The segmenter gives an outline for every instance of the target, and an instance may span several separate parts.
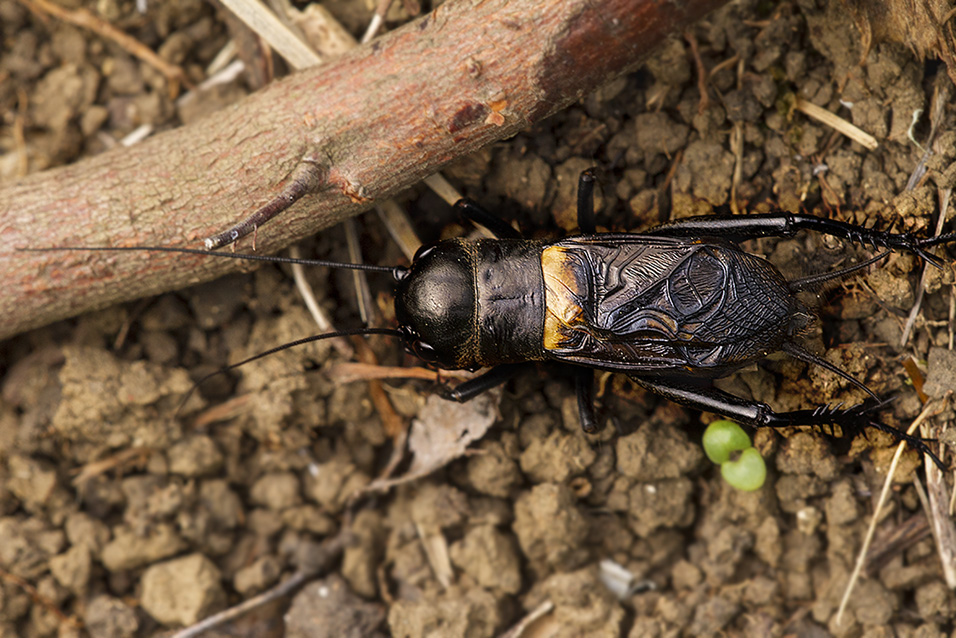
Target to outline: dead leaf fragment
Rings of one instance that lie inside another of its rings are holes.
[[[488,391],[465,403],[459,403],[445,400],[435,395],[430,395],[416,420],[411,425],[408,448],[414,457],[405,475],[391,479],[373,480],[362,493],[384,492],[397,485],[409,482],[425,476],[467,453],[468,448],[473,442],[481,439],[487,431],[500,417],[498,410],[501,391]]]

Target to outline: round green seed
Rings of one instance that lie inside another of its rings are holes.
[[[709,459],[716,464],[722,464],[730,460],[732,454],[751,448],[752,444],[747,434],[738,424],[728,420],[719,420],[710,424],[704,432],[702,444],[705,452]]]
[[[721,465],[721,473],[725,481],[734,488],[741,491],[754,491],[762,487],[766,478],[766,467],[765,462],[756,448],[750,447],[740,452],[738,458],[725,462]]]

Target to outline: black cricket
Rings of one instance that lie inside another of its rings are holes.
[[[491,370],[442,393],[448,400],[465,401],[508,380],[533,361],[553,361],[572,366],[582,427],[588,433],[598,430],[594,404],[594,370],[625,373],[638,385],[682,405],[719,414],[751,427],[810,426],[853,435],[872,427],[902,439],[943,467],[939,457],[920,439],[879,421],[874,415],[886,403],[861,382],[798,344],[816,317],[797,295],[850,275],[887,256],[885,251],[860,264],[819,275],[788,281],[770,262],[741,250],[736,242],[759,237],[789,237],[804,229],[879,248],[907,251],[938,267],[942,263],[925,249],[956,242],[956,232],[934,237],[880,231],[838,221],[780,211],[765,214],[691,217],[658,226],[640,234],[597,233],[593,211],[594,171],[589,169],[580,176],[577,203],[578,225],[583,234],[555,241],[528,240],[498,217],[465,198],[455,205],[464,215],[493,232],[497,239],[449,239],[420,248],[408,269],[164,247],[98,248],[93,250],[155,250],[390,272],[396,281],[395,308],[399,329],[362,329],[313,336],[287,343],[223,369],[228,370],[289,347],[344,334],[390,334],[401,338],[407,350],[433,366],[446,369]],[[756,362],[777,350],[828,370],[866,392],[871,399],[854,407],[826,406],[778,413],[765,403],[746,400],[713,387],[710,381]]]
[[[468,217],[495,233],[498,239],[470,241],[451,239],[419,249],[409,269],[397,270],[395,311],[407,349],[427,362],[445,369],[475,369],[492,366],[491,370],[444,393],[448,399],[464,401],[511,378],[528,361],[555,361],[573,365],[580,418],[585,433],[597,431],[593,391],[594,369],[625,373],[637,384],[672,401],[704,411],[716,413],[752,427],[812,426],[855,434],[870,426],[890,433],[942,464],[924,441],[872,418],[885,403],[861,382],[800,346],[797,341],[815,320],[815,313],[799,300],[796,293],[848,276],[885,256],[884,252],[863,263],[821,275],[789,281],[767,260],[742,251],[735,242],[762,236],[790,237],[800,230],[809,230],[876,247],[909,251],[939,267],[939,260],[924,249],[956,241],[956,232],[933,238],[879,231],[810,215],[779,212],[752,215],[692,217],[659,226],[640,234],[596,233],[593,206],[594,173],[588,169],[579,178],[577,221],[583,234],[554,242],[523,239],[515,229],[467,199],[455,205]],[[746,400],[713,387],[708,383],[780,350],[798,359],[823,367],[868,393],[872,400],[850,408],[827,406],[779,413],[763,403]]]

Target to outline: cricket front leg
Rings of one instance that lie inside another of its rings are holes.
[[[466,402],[485,392],[506,382],[529,367],[529,364],[521,363],[517,364],[504,364],[496,366],[476,377],[463,382],[452,388],[445,386],[440,386],[438,393],[444,399],[461,403]]]

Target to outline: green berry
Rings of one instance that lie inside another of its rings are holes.
[[[713,463],[721,465],[729,460],[734,452],[739,452],[751,448],[752,444],[746,432],[738,424],[728,420],[719,420],[710,424],[704,432],[702,444],[706,454]]]
[[[734,488],[741,491],[754,491],[762,487],[766,478],[766,464],[756,448],[751,447],[741,451],[736,459],[721,463],[721,473],[725,481]]]

